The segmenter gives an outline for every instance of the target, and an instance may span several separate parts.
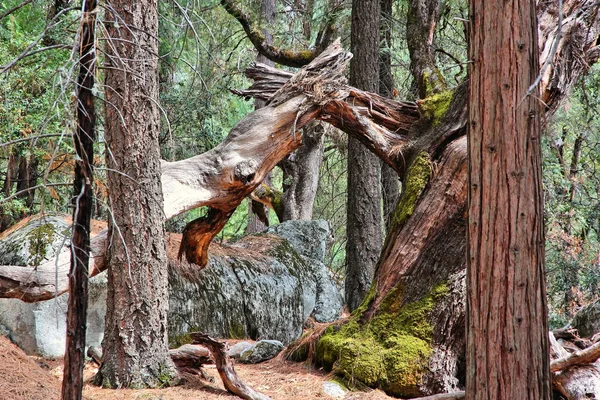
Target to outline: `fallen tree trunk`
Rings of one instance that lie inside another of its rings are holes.
[[[169,354],[175,366],[180,374],[185,373],[193,375],[200,375],[204,380],[215,381],[202,368],[203,365],[214,364],[214,361],[210,352],[207,348],[199,345],[185,344],[178,348],[169,350]],[[93,359],[98,365],[102,365],[103,355],[102,347],[97,346],[90,346],[87,352],[87,356]]]

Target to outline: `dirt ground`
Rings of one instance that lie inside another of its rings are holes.
[[[62,374],[62,360],[46,360],[26,355],[6,338],[0,335],[0,400],[44,400],[59,399]],[[323,383],[332,377],[302,364],[285,362],[277,359],[255,365],[236,364],[236,371],[245,382],[275,400],[289,400],[334,399],[323,392]],[[206,400],[229,399],[234,400],[239,398],[225,391],[214,366],[208,366],[207,373],[214,378],[213,384],[195,377],[188,377],[187,382],[180,386],[161,389],[131,390],[115,390],[103,389],[87,384],[84,389],[84,397],[89,400]],[[393,399],[378,391],[366,392],[348,392],[344,398],[346,400],[378,400]],[[89,364],[86,368],[85,374],[87,381],[91,379],[97,370],[95,364]]]

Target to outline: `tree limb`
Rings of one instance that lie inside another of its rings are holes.
[[[294,51],[281,49],[267,42],[266,36],[253,22],[248,14],[244,13],[242,9],[237,6],[233,0],[221,0],[221,4],[230,15],[236,18],[243,28],[246,34],[258,52],[270,60],[279,64],[294,67],[301,67],[313,61],[322,49],[316,48],[312,50]]]
[[[565,370],[574,366],[589,364],[593,363],[600,358],[600,341],[590,347],[583,350],[577,351],[566,356],[564,356],[551,362],[550,366],[551,372],[557,372]]]

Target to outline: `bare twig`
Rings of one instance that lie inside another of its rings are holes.
[[[0,15],[0,20],[11,14],[16,11],[28,4],[32,3],[34,1],[32,0],[25,0],[25,1],[17,5],[1,14]]]

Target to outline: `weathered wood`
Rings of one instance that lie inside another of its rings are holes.
[[[190,344],[185,344],[178,348],[169,350],[169,354],[179,373],[186,373],[194,375],[199,375],[203,378],[212,382],[214,379],[208,375],[202,367],[204,365],[214,363],[210,352],[206,347]]]
[[[173,362],[179,373],[199,374],[206,379],[212,381],[213,379],[207,375],[201,366],[208,364],[214,364],[210,351],[206,347],[190,344],[184,344],[178,348],[169,350],[169,355]],[[102,347],[97,346],[90,346],[87,352],[87,356],[93,359],[98,365],[102,365],[103,355]]]
[[[87,352],[87,356],[94,360],[95,364],[101,365],[103,357],[102,347],[98,346],[90,346]]]
[[[439,394],[423,397],[412,399],[415,400],[455,400],[464,399],[465,397],[465,393],[464,391],[460,391],[458,392]]]
[[[232,362],[227,353],[227,344],[218,341],[202,333],[194,332],[189,334],[195,344],[200,344],[209,349],[213,356],[217,369],[225,387],[228,391],[244,399],[251,400],[270,400],[270,398],[247,385],[237,376]]]
[[[591,364],[597,361],[600,357],[600,341],[592,346],[584,350],[580,350],[570,354],[562,357],[551,362],[550,366],[551,372],[556,372],[564,370],[570,368],[574,366],[582,365]]]

